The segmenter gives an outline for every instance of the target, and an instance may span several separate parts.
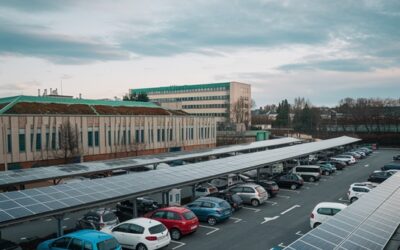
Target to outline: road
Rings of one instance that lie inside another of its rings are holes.
[[[199,249],[229,249],[233,250],[246,249],[269,249],[275,246],[286,246],[310,230],[309,219],[310,214],[315,205],[320,202],[326,201],[347,203],[347,191],[351,183],[366,181],[370,173],[378,169],[384,164],[391,161],[391,157],[398,151],[388,150],[381,150],[375,152],[367,158],[360,161],[356,164],[348,167],[343,171],[339,171],[335,174],[331,176],[323,176],[319,182],[315,183],[306,183],[301,189],[294,191],[281,189],[278,196],[273,198],[269,199],[267,204],[263,204],[255,209],[251,207],[247,207],[235,213],[233,218],[214,227],[208,227],[208,225],[202,223],[202,227],[195,233],[183,238],[178,242],[172,242],[168,249],[177,249],[181,250],[188,249],[194,250]]]

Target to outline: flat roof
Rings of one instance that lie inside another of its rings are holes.
[[[115,159],[111,160],[94,162],[87,162],[72,164],[67,164],[55,166],[13,170],[4,171],[0,172],[0,188],[12,185],[26,184],[39,181],[56,179],[96,173],[121,169],[127,169],[142,166],[195,158],[211,156],[257,149],[283,145],[300,142],[300,140],[293,138],[281,138],[244,144],[192,151],[185,151],[173,152],[155,155]]]
[[[179,91],[186,90],[205,89],[209,88],[230,87],[230,82],[223,82],[219,83],[209,83],[203,84],[183,85],[177,85],[157,87],[149,88],[139,88],[131,89],[130,92],[133,93],[147,93],[151,92],[170,91]]]
[[[9,192],[0,193],[0,228],[26,221],[79,210],[150,194],[169,190],[173,188],[191,185],[228,174],[251,170],[268,164],[285,160],[323,150],[356,142],[360,140],[350,137],[340,137],[338,138],[275,149],[214,160],[151,171],[91,180],[68,184]]]
[[[384,249],[390,239],[400,224],[400,173],[396,173],[377,187],[365,194],[352,204],[328,220],[306,234],[285,248],[287,250],[319,249],[328,250],[338,249],[342,250],[349,249]]]

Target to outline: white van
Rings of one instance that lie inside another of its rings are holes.
[[[305,181],[313,182],[318,181],[321,177],[321,170],[320,166],[312,165],[299,165],[301,166],[297,166],[292,169],[292,173],[300,175]]]

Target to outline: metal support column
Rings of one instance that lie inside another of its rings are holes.
[[[166,205],[169,206],[169,201],[170,203],[169,198],[169,191],[167,191],[166,193],[165,191],[166,201]]]
[[[192,187],[192,200],[196,199],[195,198],[195,191],[196,187],[194,184]]]
[[[132,207],[133,215],[132,213],[133,218],[134,218],[138,217],[137,206],[137,201],[135,197],[132,201]]]
[[[260,180],[260,168],[257,168],[257,174],[256,181],[259,182]]]
[[[57,237],[59,237],[63,236],[64,231],[63,230],[63,224],[62,226],[63,217],[65,216],[61,215],[57,215],[59,216],[55,216],[55,218],[57,221]]]
[[[156,170],[158,165],[159,164],[153,164],[153,170]]]

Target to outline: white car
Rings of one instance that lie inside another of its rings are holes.
[[[314,228],[321,224],[328,219],[347,207],[347,205],[341,203],[329,202],[322,202],[318,204],[317,204],[313,210],[310,217],[310,224],[311,228]]]
[[[218,188],[213,185],[209,183],[203,183],[195,188],[195,196],[197,197],[201,197],[206,196],[212,193],[218,192]]]
[[[331,160],[335,160],[345,162],[348,164],[355,164],[356,162],[355,158],[353,156],[349,155],[337,155],[339,156],[331,157]]]
[[[365,183],[355,183],[351,185],[347,194],[349,199],[350,203],[352,203],[359,199],[360,197],[366,193],[370,192],[375,186],[367,182],[363,182]]]
[[[124,222],[110,228],[104,228],[100,231],[110,234],[115,237],[122,247],[127,249],[144,250],[153,250],[157,249],[162,248],[170,244],[171,238],[168,229],[161,223],[155,220],[150,219],[146,218],[136,218]]]

